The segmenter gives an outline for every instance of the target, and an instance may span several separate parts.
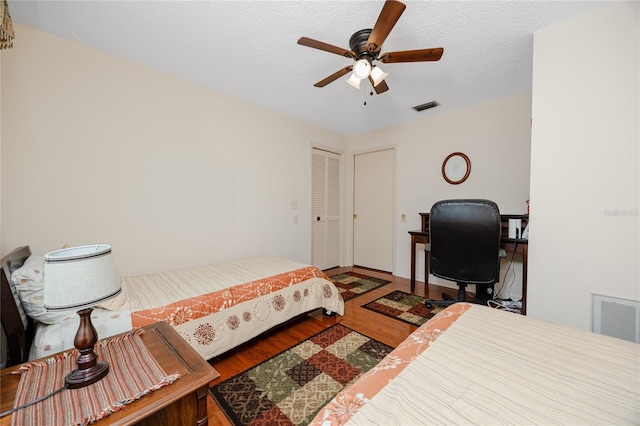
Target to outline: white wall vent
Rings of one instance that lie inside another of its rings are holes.
[[[602,334],[627,340],[638,343],[640,343],[640,301],[591,293],[591,331]]]

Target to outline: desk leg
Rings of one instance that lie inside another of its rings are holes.
[[[522,297],[522,305],[521,314],[526,316],[526,305],[527,291],[528,269],[528,244],[523,244],[523,274]]]
[[[411,266],[410,283],[411,293],[413,293],[415,289],[416,275],[415,269],[416,265],[416,237],[413,235],[411,235]]]
[[[424,261],[425,265],[423,266],[425,266],[424,271],[425,269],[424,287],[425,295],[424,297],[429,298],[429,282],[428,284],[429,276],[429,254],[426,250],[424,253],[425,257]]]

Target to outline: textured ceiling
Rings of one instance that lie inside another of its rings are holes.
[[[346,136],[356,135],[456,109],[531,91],[533,33],[542,28],[584,13],[606,3],[580,1],[405,1],[406,9],[382,47],[382,52],[437,47],[445,48],[440,62],[382,64],[390,91],[370,97],[371,87],[368,83],[359,91],[345,83],[347,75],[323,88],[315,88],[313,84],[353,62],[348,58],[298,45],[296,40],[304,36],[349,49],[349,37],[356,31],[374,26],[384,1],[41,1],[9,1],[10,12],[15,21],[145,65]],[[410,107],[436,99],[440,107],[417,113]],[[19,32],[15,43],[19,47]]]

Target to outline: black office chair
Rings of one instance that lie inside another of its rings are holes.
[[[460,301],[484,304],[493,297],[493,286],[499,279],[501,257],[506,257],[504,250],[500,248],[501,232],[501,218],[498,206],[494,201],[474,199],[441,200],[432,206],[429,217],[429,235],[430,243],[425,254],[429,256],[430,272],[437,277],[456,282],[459,287],[457,300],[443,292],[443,300],[428,299],[425,304],[428,309],[437,306],[447,306]],[[467,284],[476,284],[476,300],[466,300],[466,288]]]

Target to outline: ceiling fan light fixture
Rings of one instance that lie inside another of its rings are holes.
[[[359,88],[360,83],[358,80],[368,79],[372,84],[376,94],[384,93],[390,89],[385,80],[387,74],[373,66],[374,61],[386,63],[420,62],[439,61],[443,55],[444,49],[440,47],[436,48],[419,49],[390,52],[382,52],[383,44],[405,10],[406,6],[401,0],[386,0],[373,28],[366,28],[355,32],[349,39],[349,50],[344,48],[306,37],[302,37],[298,40],[298,44],[338,55],[355,60],[354,64],[343,68],[315,84],[314,87],[323,87],[352,71],[353,75],[347,80],[352,86]]]
[[[356,76],[354,71],[349,78],[345,81],[357,89],[361,88],[360,87],[360,85],[361,79]]]
[[[360,79],[364,79],[368,77],[371,71],[371,66],[370,62],[366,59],[359,59],[353,67],[353,74]]]
[[[373,86],[375,87],[376,86],[383,81],[388,75],[389,74],[383,71],[382,71],[380,67],[377,66],[373,67],[370,73],[370,76],[373,82]]]

